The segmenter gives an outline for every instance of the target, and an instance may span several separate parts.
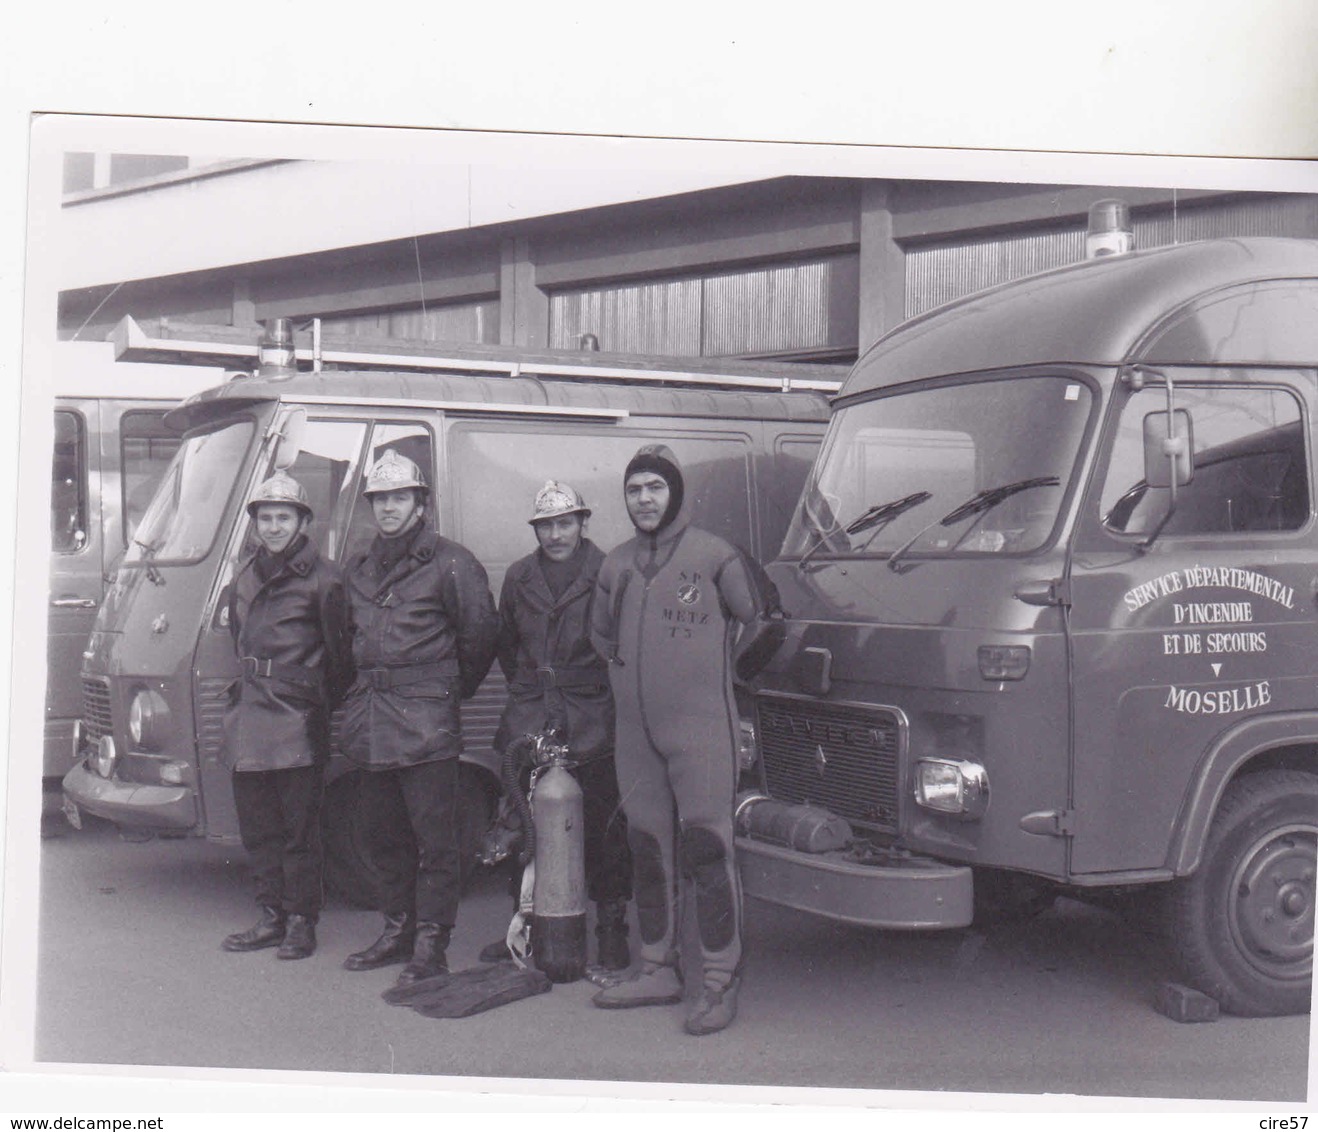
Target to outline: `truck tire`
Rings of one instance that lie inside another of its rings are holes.
[[[322,836],[324,848],[326,887],[348,903],[361,908],[376,909],[380,870],[373,860],[370,846],[358,806],[359,787],[364,770],[351,770],[328,784],[322,807]],[[464,763],[459,766],[458,800],[462,887],[465,891],[476,871],[480,840],[491,819],[494,795],[491,776],[481,768]]]
[[[1243,776],[1228,785],[1209,831],[1200,868],[1191,876],[1174,882],[1168,895],[1168,918],[1173,951],[1185,982],[1217,1000],[1223,1009],[1238,1015],[1257,1016],[1304,1013],[1310,1009],[1315,893],[1315,855],[1318,850],[1318,777],[1296,770],[1269,770]]]

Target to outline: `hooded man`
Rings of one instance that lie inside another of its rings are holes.
[[[223,939],[224,950],[242,952],[277,946],[280,960],[310,957],[316,948],[315,927],[321,906],[323,861],[319,817],[325,770],[329,757],[329,713],[345,687],[350,667],[345,598],[338,567],[322,558],[305,533],[313,515],[304,487],[281,471],[262,483],[247,506],[261,546],[238,567],[228,595],[228,621],[242,669],[234,702],[225,719],[225,759],[233,771],[233,790],[242,843],[250,856],[262,916],[256,926]]]
[[[726,540],[689,524],[683,475],[675,455],[663,444],[642,447],[628,464],[624,477],[624,499],[637,535],[608,553],[600,571],[592,619],[592,639],[608,662],[617,712],[616,770],[628,826],[641,942],[640,965],[628,979],[595,995],[594,1005],[608,1009],[679,1003],[683,997],[678,950],[678,877],[694,894],[703,963],[703,986],[686,1013],[685,1030],[696,1035],[722,1030],[735,1016],[741,954],[741,894],[733,847],[733,812],[737,771],[737,716],[731,686],[731,643],[738,623],[749,624],[761,614],[759,595],[742,553]]]
[[[470,550],[435,533],[424,520],[430,494],[419,466],[389,448],[370,470],[363,493],[370,501],[378,532],[369,548],[349,561],[345,575],[351,617],[356,678],[344,706],[340,740],[344,755],[364,770],[360,800],[381,880],[380,903],[385,922],[381,936],[369,947],[348,957],[343,966],[358,972],[407,961],[398,981],[402,986],[448,971],[446,951],[460,896],[460,858],[458,840],[458,757],[462,748],[459,701],[474,695],[493,661],[498,622],[485,571]]]

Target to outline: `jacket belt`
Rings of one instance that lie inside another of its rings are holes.
[[[544,689],[576,687],[608,684],[608,674],[606,669],[601,666],[554,667],[545,665],[534,668],[527,667],[518,669],[514,676],[514,683],[538,686]]]
[[[429,678],[451,678],[459,675],[459,669],[455,660],[394,666],[357,669],[357,683],[381,691],[417,683]]]
[[[242,656],[240,662],[244,678],[277,678],[309,688],[320,688],[322,683],[322,675],[319,669],[281,663],[267,658],[248,656]]]

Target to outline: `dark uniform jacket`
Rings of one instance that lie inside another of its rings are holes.
[[[509,566],[499,600],[500,627],[497,658],[509,685],[509,698],[494,742],[497,751],[523,735],[538,732],[550,719],[564,727],[572,758],[581,761],[612,754],[614,738],[614,709],[606,665],[590,641],[590,622],[595,583],[604,555],[594,543],[584,538],[579,553],[579,573],[556,600],[545,579],[538,550]]]
[[[229,624],[243,671],[235,690],[236,697],[225,718],[225,762],[236,771],[265,771],[307,766],[329,757],[329,715],[351,678],[345,595],[338,567],[321,558],[312,541],[305,540],[264,583],[255,569],[256,554],[242,561],[228,591]]]
[[[416,533],[406,554],[387,572],[370,548],[350,561],[345,576],[352,627],[352,650],[357,676],[345,702],[339,742],[346,757],[363,767],[394,768],[454,757],[461,752],[459,700],[473,695],[493,662],[498,621],[485,570],[466,548],[425,528]]]

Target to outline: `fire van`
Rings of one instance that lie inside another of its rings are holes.
[[[754,683],[753,741],[759,786],[739,797],[737,842],[746,891],[763,899],[861,925],[912,930],[966,926],[978,902],[1041,890],[1081,896],[1142,895],[1163,917],[1183,978],[1237,1014],[1282,1014],[1309,1009],[1318,839],[1318,544],[1314,472],[1318,419],[1318,241],[1242,237],[1108,255],[980,292],[904,323],[861,356],[833,404],[831,423],[772,574],[788,612],[779,649]]]
[[[67,813],[76,825],[83,810],[127,827],[237,839],[237,827],[229,776],[220,759],[221,723],[238,669],[221,596],[239,558],[256,544],[244,504],[257,482],[284,468],[307,488],[316,519],[310,531],[327,558],[344,561],[368,543],[376,530],[361,491],[365,471],[389,448],[419,463],[436,490],[426,518],[472,551],[486,567],[496,596],[506,567],[535,547],[527,522],[531,500],[547,478],[566,480],[581,491],[593,510],[588,535],[607,548],[631,534],[621,491],[621,473],[640,444],[663,441],[683,460],[696,519],[761,557],[776,553],[828,420],[826,393],[837,391],[842,371],[832,366],[694,360],[688,364],[586,353],[537,354],[488,348],[451,349],[445,358],[427,358],[398,344],[367,352],[360,342],[339,350],[322,343],[311,364],[352,368],[300,372],[285,355],[189,399],[165,418],[183,432],[181,444],[113,577],[86,650],[81,672],[84,709],[75,737],[76,763],[63,780]],[[471,862],[497,791],[498,761],[490,745],[507,691],[497,668],[463,710],[464,749],[461,777],[464,861]],[[355,817],[355,774],[335,757],[324,808],[328,879],[347,897],[369,902],[372,870]],[[119,336],[121,356],[197,357],[207,362],[254,349],[254,339],[236,343],[233,330],[167,327],[168,339],[130,322]]]
[[[187,396],[217,382],[224,371],[210,367],[116,363],[111,344],[104,342],[62,342],[55,344],[52,387],[55,391],[50,525],[51,547],[43,777],[57,782],[72,766],[71,736],[82,709],[81,658],[114,563],[123,554],[159,480],[178,446],[178,436],[163,424],[164,414]]]

